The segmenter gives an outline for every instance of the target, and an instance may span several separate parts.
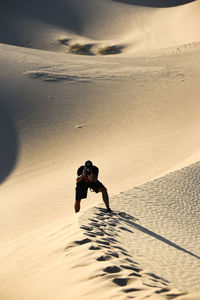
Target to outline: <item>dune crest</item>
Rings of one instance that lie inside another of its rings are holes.
[[[53,2],[43,1],[43,4],[37,0],[28,4],[24,1],[21,1],[21,6],[15,4],[11,1],[3,5],[0,13],[1,19],[0,24],[2,29],[0,32],[0,41],[4,43],[53,51],[70,52],[70,48],[74,45],[79,44],[86,48],[82,53],[88,55],[98,53],[98,48],[115,46],[124,48],[126,52],[141,53],[151,51],[155,49],[164,48],[199,41],[200,37],[199,31],[194,30],[200,26],[199,15],[200,8],[198,1],[173,1],[174,8],[171,1],[164,2],[166,7],[162,7],[156,1],[148,1],[150,7],[145,7],[139,6],[139,1],[113,1],[109,0],[99,1],[74,1],[70,0]],[[147,1],[140,2],[141,5],[146,5]],[[88,51],[89,47],[94,48],[94,51]],[[120,51],[115,54],[122,53]]]
[[[196,0],[168,0],[164,1],[154,0],[147,1],[149,0],[114,0],[114,1],[128,4],[132,5],[136,5],[148,7],[161,7],[163,8],[183,5],[196,1]]]
[[[175,297],[182,296],[189,293],[199,291],[199,267],[200,255],[197,235],[200,209],[198,201],[199,195],[199,187],[198,189],[200,163],[199,162],[190,166],[169,174],[163,177],[121,193],[112,198],[112,206],[114,210],[113,214],[108,215],[102,205],[90,209],[83,214],[80,219],[80,223],[89,244],[93,245],[88,249],[98,252],[104,251],[97,260],[106,262],[107,268],[103,264],[102,270],[108,274],[107,280],[112,280],[113,283],[123,287],[121,292],[129,293],[134,297],[140,297],[143,292],[146,297],[152,293],[156,295],[160,294],[165,299],[169,298],[172,293]],[[128,283],[133,277],[135,280],[135,286],[134,282]],[[190,299],[190,295],[186,295],[184,299]],[[151,270],[152,271],[143,270],[143,268]],[[176,288],[176,292],[171,290]]]

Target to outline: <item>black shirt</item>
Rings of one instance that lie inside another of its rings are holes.
[[[95,166],[93,166],[92,169],[92,174],[97,176],[98,178],[99,169]],[[83,171],[85,167],[83,166],[82,166],[78,168],[77,173],[78,176],[82,175]]]

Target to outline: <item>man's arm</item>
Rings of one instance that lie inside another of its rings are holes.
[[[87,173],[85,169],[84,168],[82,174],[77,177],[76,181],[77,183],[83,180],[87,175]]]
[[[92,172],[91,180],[92,182],[96,182],[98,180],[98,176],[99,170],[96,166],[94,166]]]

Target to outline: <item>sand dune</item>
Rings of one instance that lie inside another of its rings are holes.
[[[184,5],[196,1],[194,0],[183,0],[185,1],[178,0],[174,1],[170,0],[165,1],[153,0],[147,1],[149,0],[114,0],[114,1],[128,4],[133,5],[143,6],[148,7],[162,7],[160,8],[172,7],[182,5]]]
[[[92,208],[81,217],[81,223],[88,226],[84,227],[85,233],[95,243],[101,248],[100,240],[109,241],[109,245],[108,249],[104,249],[106,252],[112,249],[112,251],[120,250],[119,246],[124,249],[124,256],[137,262],[141,269],[142,265],[161,277],[150,284],[155,287],[168,288],[171,286],[176,288],[183,292],[195,292],[199,290],[199,265],[200,256],[198,240],[199,206],[198,200],[199,196],[199,162],[179,171],[171,173],[166,176],[127,191],[121,193],[112,199],[112,203],[116,213],[112,216],[107,216],[101,207]],[[144,283],[150,283],[148,279],[144,278]],[[163,286],[160,278],[165,278]],[[109,232],[112,232],[110,239]],[[109,222],[105,221],[108,217]]]
[[[137,299],[199,299],[199,210],[198,197],[199,163],[190,165],[200,160],[199,143],[199,78],[200,40],[199,1],[165,1],[165,8],[154,1],[141,1],[139,6],[137,1],[97,0],[50,1],[40,1],[5,1],[0,4],[0,126],[1,155],[0,181],[1,185],[0,220],[1,247],[0,298],[16,300],[65,299],[103,299],[126,299],[133,296]],[[101,204],[94,206],[100,199],[99,195],[89,194],[89,198],[81,203],[82,207],[81,213],[75,216],[73,211],[76,170],[88,158],[100,167],[100,179],[108,189],[114,214],[106,214]],[[83,55],[69,54],[70,46],[76,43],[82,45]],[[98,55],[98,48],[105,46],[116,46],[110,49],[115,55]]]
[[[51,230],[43,228],[26,236],[10,241],[1,251],[1,265],[4,266],[1,278],[1,285],[6,299],[26,299],[28,294],[29,299],[37,299],[42,297],[46,299],[66,299],[66,294],[72,299],[90,299],[95,298],[102,299],[102,293],[105,299],[127,299],[131,297],[138,299],[176,299],[180,300],[193,299],[199,299],[199,247],[198,240],[199,206],[198,202],[199,192],[199,162],[188,167],[121,193],[112,198],[113,214],[107,214],[100,203],[96,206],[85,211],[81,214],[78,227],[77,220],[72,218],[68,224],[63,223]],[[6,283],[9,279],[9,292],[5,292]],[[12,253],[14,244],[16,251]],[[18,268],[13,265],[14,261]]]
[[[106,45],[114,45],[123,46],[126,51],[140,54],[147,51],[164,47],[175,46],[180,44],[193,42],[200,39],[199,30],[195,30],[200,27],[199,14],[200,7],[198,1],[173,1],[174,8],[171,1],[164,1],[166,7],[158,8],[158,1],[147,1],[140,2],[147,7],[137,6],[139,1],[113,1],[109,0],[99,1],[76,1],[72,0],[64,1],[56,1],[56,3],[47,1],[33,1],[31,2],[21,1],[17,3],[10,1],[1,6],[1,42],[14,45],[31,47],[41,49],[66,52],[69,51],[69,45],[76,43],[89,44],[93,49],[91,54],[96,54],[96,48]]]

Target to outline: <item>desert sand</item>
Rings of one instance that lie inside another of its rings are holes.
[[[199,202],[200,160],[199,140],[200,120],[199,87],[200,37],[200,1],[164,1],[104,0],[17,1],[8,0],[0,4],[0,142],[0,170],[0,234],[1,238],[0,259],[0,299],[4,300],[125,299],[174,299],[185,300],[200,299],[200,261],[199,228],[200,206]],[[100,168],[99,178],[108,189],[112,214],[107,213],[99,194],[89,193],[87,199],[81,201],[81,212],[74,214],[74,193],[77,168],[89,159]]]

